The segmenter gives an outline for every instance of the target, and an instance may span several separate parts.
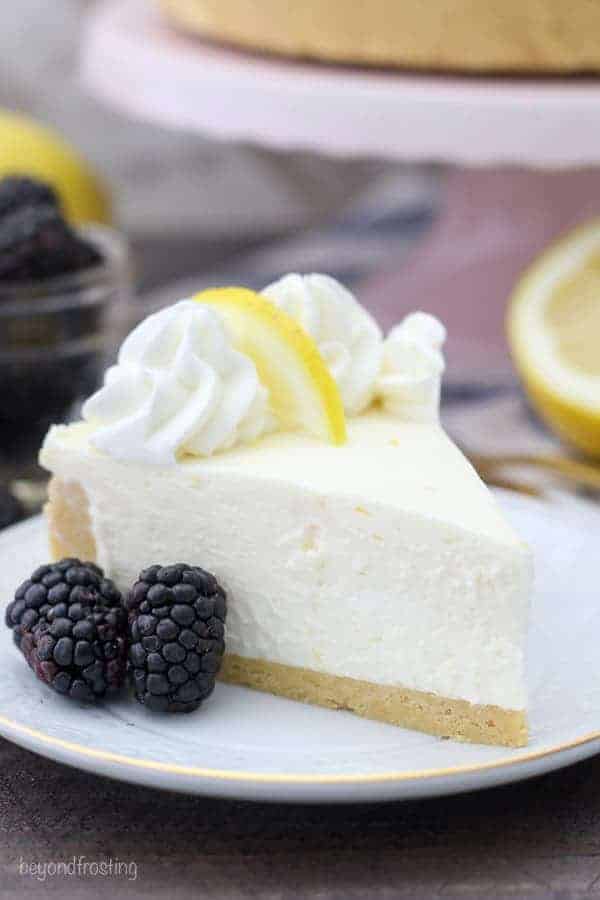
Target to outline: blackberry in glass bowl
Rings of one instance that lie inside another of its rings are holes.
[[[46,184],[23,178],[7,178],[0,182],[0,450],[9,451],[15,446],[22,447],[27,437],[35,447],[50,423],[66,419],[73,404],[96,389],[106,362],[106,354],[115,339],[111,332],[119,318],[124,319],[131,290],[130,262],[125,240],[113,229],[98,224],[75,228],[65,221],[55,194]]]

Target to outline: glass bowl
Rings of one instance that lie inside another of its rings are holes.
[[[119,339],[119,323],[127,321],[132,293],[132,280],[130,256],[126,241],[117,231],[103,226],[93,225],[80,228],[79,233],[100,251],[102,262],[85,270],[61,277],[18,283],[0,282],[0,451],[29,441],[38,442],[49,424],[65,419],[76,403],[94,390],[100,381],[109,354]]]

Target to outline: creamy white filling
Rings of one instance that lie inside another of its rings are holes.
[[[523,651],[532,574],[530,555],[501,517],[492,498],[468,464],[438,426],[401,424],[388,415],[351,419],[348,445],[336,449],[299,435],[274,434],[253,447],[171,467],[141,466],[114,460],[93,450],[88,441],[90,429],[80,425],[52,429],[42,452],[42,464],[60,477],[81,482],[88,494],[100,564],[125,588],[148,563],[186,560],[214,571],[229,591],[228,651],[248,656],[384,684],[392,684],[511,709],[525,708]],[[125,522],[128,541],[121,540]]]

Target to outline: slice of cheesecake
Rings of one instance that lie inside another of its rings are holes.
[[[184,560],[215,572],[229,596],[227,651],[222,678],[231,682],[442,736],[483,743],[517,746],[527,743],[524,649],[532,571],[531,554],[505,522],[491,494],[436,421],[402,421],[397,415],[371,409],[348,420],[348,441],[339,447],[303,434],[278,431],[205,458],[189,458],[164,466],[117,459],[92,445],[94,426],[84,423],[51,428],[41,454],[41,463],[53,474],[47,511],[53,556],[79,556],[97,561],[124,590],[147,564]]]

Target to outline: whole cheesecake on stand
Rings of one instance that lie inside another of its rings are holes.
[[[127,338],[101,389],[84,404],[82,422],[51,428],[41,451],[41,464],[53,474],[47,511],[53,556],[92,558],[124,589],[149,564],[184,561],[211,570],[227,591],[229,611],[223,677],[227,681],[454,739],[513,746],[527,743],[524,653],[532,579],[531,554],[505,521],[492,495],[440,426],[438,412],[445,332],[439,320],[420,312],[408,316],[384,338],[376,322],[346,289],[330,277],[289,275],[257,294],[240,288],[210,290],[149,316]]]
[[[306,0],[294,3],[283,3],[279,0],[158,0],[173,22],[202,36],[256,51],[335,62],[439,71],[541,73],[595,72],[600,71],[600,4],[587,0],[404,0],[361,0]]]

